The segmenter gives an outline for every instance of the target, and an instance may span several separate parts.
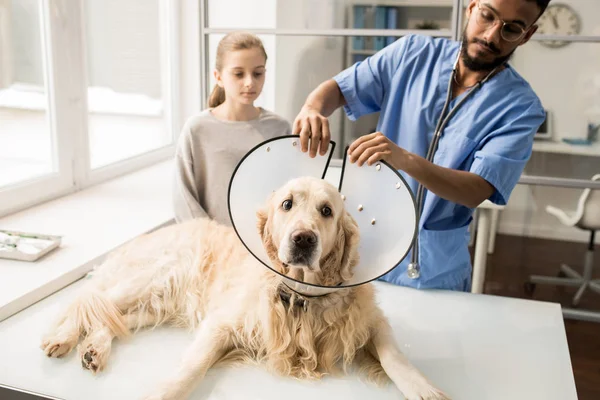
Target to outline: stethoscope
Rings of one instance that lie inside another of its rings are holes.
[[[452,95],[452,83],[455,78],[459,59],[461,54],[460,48],[452,70],[447,89],[447,96],[431,142],[428,150],[426,159],[432,163],[441,136],[444,129],[450,119],[464,102],[490,78],[496,70],[503,65],[495,67],[483,80],[478,81],[466,95],[446,114]],[[408,278],[417,279],[420,275],[420,266],[418,261],[419,251],[419,234],[417,231],[413,244],[413,251],[411,257],[411,261],[408,266],[407,271]],[[424,202],[423,200],[425,189],[422,184],[419,183],[417,191],[416,206],[417,204],[417,214],[420,219],[423,210]]]

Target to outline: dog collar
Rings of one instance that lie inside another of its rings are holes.
[[[278,286],[278,295],[284,306],[285,307],[291,307],[292,305],[296,308],[301,308],[305,312],[307,311],[308,305],[310,299],[321,298],[325,297],[331,293],[327,293],[318,295],[310,295],[297,292],[293,289],[288,286],[284,281]],[[341,282],[335,286],[339,286],[342,284]]]
[[[414,197],[406,182],[399,172],[383,161],[370,166],[364,164],[360,167],[354,163],[347,162],[347,148],[345,152],[340,173],[329,166],[336,142],[330,142],[328,153],[312,158],[301,150],[298,135],[288,135],[264,141],[249,151],[238,164],[230,180],[228,194],[228,206],[232,225],[241,242],[258,261],[282,277],[285,284],[295,292],[307,296],[319,296],[344,288],[365,284],[388,273],[404,259],[411,247],[417,232],[417,215]],[[256,213],[266,202],[270,194],[291,180],[302,176],[310,176],[324,179],[336,186],[345,203],[345,208],[357,222],[360,233],[360,241],[358,245],[359,263],[354,267],[353,276],[349,281],[337,286],[326,286],[303,282],[278,272],[268,257],[256,227]]]
[[[302,309],[305,313],[308,308],[308,299],[307,299],[290,289],[286,287],[286,285],[282,283],[278,289],[278,295],[281,301],[285,308],[291,308],[292,306],[295,308]]]

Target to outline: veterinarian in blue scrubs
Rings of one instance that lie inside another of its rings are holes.
[[[349,119],[354,120],[366,114],[380,111],[377,132],[360,137],[349,148],[350,161],[371,164],[382,158],[401,172],[417,197],[420,183],[424,187],[416,255],[414,247],[400,265],[380,279],[393,283],[418,288],[434,288],[469,291],[471,286],[471,260],[468,248],[469,235],[468,228],[475,207],[487,199],[497,204],[506,204],[531,154],[534,135],[546,116],[542,104],[530,86],[507,62],[517,47],[525,44],[537,29],[535,22],[544,11],[549,0],[479,0],[470,2],[466,11],[467,24],[461,42],[416,35],[403,37],[364,61],[356,64],[323,83],[310,94],[294,123],[293,132],[300,135],[303,150],[313,157],[319,152],[324,155],[330,139],[327,117],[342,105]],[[433,156],[428,158],[434,134],[443,118],[447,118]],[[418,271],[410,264],[416,260]]]

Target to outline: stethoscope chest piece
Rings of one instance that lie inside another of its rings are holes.
[[[408,266],[407,271],[407,276],[412,279],[416,279],[420,277],[420,268],[418,264],[419,263],[415,263],[411,262]]]

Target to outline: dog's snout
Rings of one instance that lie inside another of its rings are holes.
[[[305,266],[310,267],[315,259],[319,257],[318,250],[319,238],[317,234],[310,229],[302,228],[296,228],[288,235],[288,245],[289,251],[286,263],[299,266]]]
[[[305,230],[297,230],[292,233],[291,238],[295,245],[301,248],[308,248],[314,246],[317,242],[317,237],[315,233],[311,231]]]

